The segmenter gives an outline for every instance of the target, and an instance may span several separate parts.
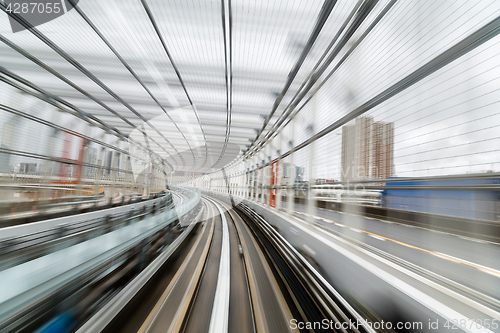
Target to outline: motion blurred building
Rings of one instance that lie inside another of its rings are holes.
[[[342,180],[346,181],[364,179],[385,179],[394,175],[394,122],[373,121],[373,117],[367,116],[355,118],[355,125],[347,125],[342,127],[342,151],[341,160]]]
[[[283,174],[284,182],[286,183],[290,182],[291,183],[301,183],[304,181],[304,177],[305,169],[304,167],[297,166],[293,164],[284,162],[282,165]],[[293,182],[292,180],[293,177]]]

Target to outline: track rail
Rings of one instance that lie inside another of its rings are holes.
[[[209,329],[209,333],[226,333],[228,330],[229,304],[230,288],[230,257],[229,252],[230,248],[229,241],[229,237],[228,222],[224,213],[220,205],[215,200],[207,199],[211,200],[218,210],[222,220],[222,231],[223,229],[222,241],[221,256],[218,275],[217,286],[212,311],[211,319]]]
[[[321,322],[326,319],[334,323],[345,323],[363,320],[356,312],[314,269],[311,265],[260,217],[243,206],[234,209],[222,201],[209,197],[203,197],[204,213],[203,223],[192,223],[189,227],[194,233],[190,246],[177,249],[185,254],[178,258],[178,267],[165,282],[148,283],[146,275],[142,277],[143,284],[132,283],[135,293],[133,298],[126,286],[118,299],[126,303],[119,309],[109,314],[125,320],[126,313],[145,312],[139,307],[144,304],[151,304],[143,316],[136,316],[135,322],[126,322],[118,326],[105,326],[115,319],[100,320],[97,327],[87,323],[77,332],[134,332],[145,333],[168,332],[302,332],[291,324],[294,319],[300,322]],[[336,329],[322,329],[318,331],[328,331],[360,333],[374,332],[363,327],[357,329],[340,327]],[[168,271],[171,260],[156,264],[155,272]],[[158,283],[165,285],[158,293],[153,290]],[[156,273],[155,282],[162,278],[160,273]],[[114,307],[111,302],[108,311]],[[142,298],[137,298],[140,293]]]
[[[117,312],[109,312],[116,306],[110,305],[108,311],[109,315],[113,314],[117,319],[100,319],[103,315],[97,316],[95,321],[100,325],[86,324],[77,332],[138,332],[142,333],[169,332],[233,332],[235,327],[239,327],[238,331],[242,333],[257,332],[252,308],[248,276],[239,250],[241,236],[233,221],[233,215],[226,212],[224,207],[216,200],[209,198],[203,198],[204,214],[203,222],[190,224],[194,235],[190,246],[178,249],[178,254],[164,264],[165,267],[159,268],[156,277],[151,277],[154,283],[145,282],[142,287],[128,303]],[[144,311],[140,308],[146,304],[151,304],[145,315],[136,317],[133,322],[128,322],[125,315]],[[178,266],[169,278],[169,265],[175,265],[172,260],[179,262]],[[165,286],[159,293],[154,291],[156,284],[161,284]],[[118,301],[131,293],[124,291],[129,287],[124,287],[123,296],[117,297]],[[167,280],[162,283],[162,274]],[[116,323],[124,319],[125,323]]]
[[[184,324],[187,313],[192,302],[204,268],[212,240],[215,227],[215,223],[206,223],[203,228],[194,245],[191,249],[185,260],[175,275],[138,331],[140,333],[161,331],[166,332],[179,332]],[[186,279],[187,277],[189,281],[186,288],[180,291],[176,287],[182,284],[182,279]],[[172,302],[176,302],[176,311],[169,311],[172,306]],[[189,271],[188,267],[195,263],[194,270]],[[201,251],[199,258],[196,258],[196,251]]]
[[[242,257],[250,302],[252,315],[253,327],[253,332],[292,332],[296,330],[290,328],[289,323],[293,318],[292,312],[289,307],[285,298],[281,292],[279,285],[267,261],[256,240],[239,212],[220,200],[216,200],[228,213],[232,220],[237,231],[239,243],[241,247]]]
[[[241,203],[237,208],[248,217],[246,221],[274,269],[277,278],[281,280],[286,290],[281,290],[285,293],[288,292],[301,316],[300,322],[323,323],[325,319],[331,327],[319,331],[334,331],[338,330],[344,332],[363,333],[367,332],[374,333],[373,329],[366,325],[351,325],[351,323],[363,323],[365,319],[360,316],[341,296],[337,291],[328,284],[300,254],[263,219],[257,214]]]

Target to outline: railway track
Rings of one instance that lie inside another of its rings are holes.
[[[192,224],[190,235],[164,265],[123,309],[103,328],[98,330],[86,329],[92,326],[87,325],[78,332],[134,332],[145,333],[168,332],[304,332],[350,332],[363,333],[371,331],[362,329],[324,327],[317,329],[299,329],[294,323],[310,321],[315,322],[343,323],[359,319],[349,306],[335,299],[338,295],[328,289],[323,280],[319,282],[309,266],[304,270],[304,263],[296,258],[300,255],[287,247],[283,241],[244,207],[235,209],[216,199],[204,196],[202,200],[204,208],[201,222]]]

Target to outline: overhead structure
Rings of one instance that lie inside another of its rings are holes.
[[[311,142],[395,95],[497,35],[499,3],[471,2],[445,5],[432,2],[413,4],[392,0],[327,0],[251,2],[230,0],[194,2],[147,0],[80,0],[66,0],[74,9],[51,21],[29,29],[13,33],[10,28],[6,4],[0,3],[3,18],[0,22],[1,75],[5,83],[30,88],[37,87],[49,98],[60,104],[68,103],[87,116],[158,155],[177,171],[209,173],[225,167],[239,156],[245,160],[255,155],[299,113],[308,114],[315,108],[319,110],[313,123],[304,116],[304,127],[310,129],[305,140],[286,140],[295,144]],[[261,163],[290,150],[275,146],[256,160]],[[26,26],[23,17],[11,12],[11,18]],[[317,95],[321,95],[316,107],[309,102]],[[433,20],[428,16],[434,12],[444,20]],[[363,73],[373,69],[377,71],[365,77]],[[420,67],[434,57],[436,62]],[[474,32],[478,35],[473,38],[465,38]]]
[[[12,33],[4,4],[0,5],[4,18],[0,20],[2,68],[43,89],[53,97],[68,102],[105,123],[112,129],[130,137],[158,154],[172,165],[176,171],[190,171],[207,172],[220,169],[236,158],[256,136],[264,124],[277,119],[274,115],[277,103],[284,91],[295,93],[300,80],[307,72],[298,73],[307,60],[312,45],[334,5],[335,1],[249,3],[228,0],[197,3],[178,1],[152,1],[148,0],[120,1],[70,1],[76,8],[54,20],[28,30]],[[22,17],[12,15],[14,19],[23,24]],[[331,38],[330,34],[324,34],[323,40]]]

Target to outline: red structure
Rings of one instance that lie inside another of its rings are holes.
[[[271,186],[277,185],[278,179],[278,161],[276,161],[272,163],[271,174]],[[270,191],[270,198],[269,205],[273,207],[276,207],[276,199],[277,189],[275,188],[271,188]]]
[[[85,148],[87,140],[81,136],[77,134],[66,131],[65,132],[64,144],[61,159],[69,162],[67,163],[62,163],[60,168],[59,175],[59,181],[54,183],[72,184],[76,184],[80,183],[82,174],[83,162],[85,152]],[[71,152],[72,142],[73,136],[80,140],[81,143],[78,158],[77,160],[71,159]],[[74,175],[75,181],[69,181],[69,171],[70,165],[75,165]]]

